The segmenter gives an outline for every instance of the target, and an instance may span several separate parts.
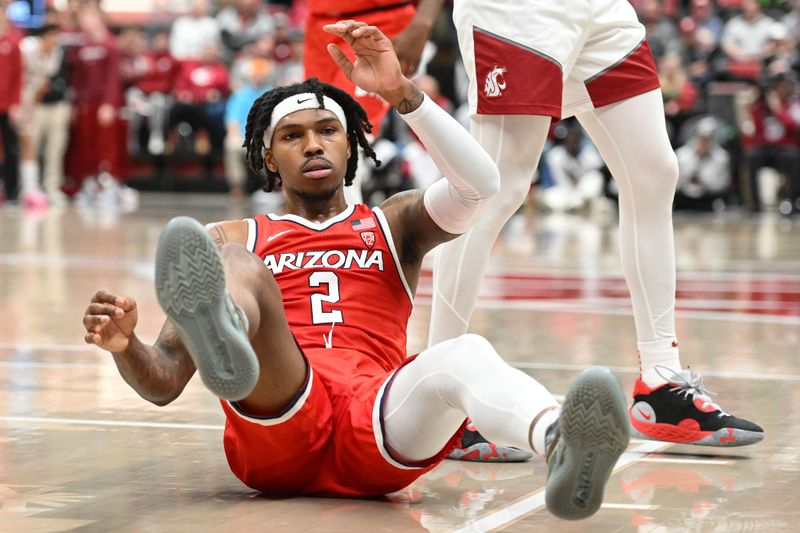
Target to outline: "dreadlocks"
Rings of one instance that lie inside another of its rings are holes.
[[[343,108],[347,124],[347,133],[351,154],[348,160],[344,183],[347,187],[353,182],[358,162],[358,146],[362,148],[366,156],[373,160],[377,166],[381,166],[364,133],[371,133],[373,126],[369,121],[363,108],[347,93],[331,85],[321,82],[315,78],[310,78],[304,82],[274,89],[264,94],[255,101],[248,115],[246,126],[244,146],[247,151],[247,160],[251,169],[257,173],[263,170],[266,174],[266,183],[263,189],[268,192],[275,190],[280,183],[280,175],[266,168],[264,161],[264,135],[270,124],[273,110],[278,103],[291,96],[303,93],[312,93],[316,95],[319,105],[323,107],[323,95],[332,99]]]

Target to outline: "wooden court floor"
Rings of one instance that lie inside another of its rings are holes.
[[[29,215],[14,207],[0,207],[0,532],[111,531],[430,532],[455,531],[609,531],[674,532],[798,531],[800,518],[800,223],[766,215],[675,216],[679,275],[677,315],[683,362],[701,373],[723,408],[764,425],[767,439],[754,447],[718,449],[633,441],[609,483],[604,507],[591,519],[578,523],[559,522],[544,510],[543,490],[546,468],[541,458],[520,465],[489,465],[448,461],[407,489],[381,500],[303,498],[284,500],[265,499],[238,482],[227,467],[221,444],[223,416],[218,403],[195,378],[178,401],[161,409],[141,400],[121,379],[109,355],[83,343],[81,317],[91,293],[102,287],[136,297],[140,307],[139,335],[152,342],[163,320],[153,289],[152,257],[162,225],[174,215],[189,214],[204,222],[249,216],[251,209],[220,196],[144,196],[140,211],[126,215],[70,209]],[[590,364],[610,365],[629,392],[637,372],[633,323],[620,266],[615,219],[524,214],[510,221],[495,248],[472,330],[489,338],[508,362],[534,376],[557,394],[563,394],[576,372]],[[424,347],[429,309],[430,273],[422,279],[411,324],[409,351]]]

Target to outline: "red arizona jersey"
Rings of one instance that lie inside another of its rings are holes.
[[[364,204],[348,207],[344,212],[322,223],[314,223],[295,215],[260,215],[248,220],[248,249],[262,259],[273,274],[281,290],[285,312],[292,332],[307,357],[316,365],[322,364],[329,370],[344,378],[373,373],[377,367],[387,371],[397,368],[406,358],[406,327],[412,308],[410,291],[401,269],[385,217],[378,207],[372,210]]]

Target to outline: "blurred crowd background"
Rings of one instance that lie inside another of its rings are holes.
[[[0,0],[0,152],[2,177],[0,200],[38,209],[70,203],[135,209],[139,190],[224,192],[278,210],[281,194],[260,191],[263,181],[246,167],[242,145],[246,116],[253,101],[268,88],[303,81],[304,27],[310,0]],[[800,210],[800,96],[798,92],[800,25],[800,0],[631,0],[645,28],[659,70],[669,135],[679,160],[680,178],[674,208],[704,211],[732,209],[778,211],[788,216]],[[613,210],[616,192],[613,179],[575,119],[553,123],[549,141],[531,185],[530,206],[549,211]],[[364,172],[364,200],[373,205],[394,192],[426,186],[441,176],[421,145],[393,113],[388,114],[374,146],[382,165]],[[466,79],[451,18],[452,2],[446,4],[432,31],[416,81],[423,90],[466,125]]]

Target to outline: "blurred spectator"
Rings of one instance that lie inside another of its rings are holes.
[[[25,68],[25,81],[23,93],[23,108],[27,121],[22,133],[22,161],[20,167],[23,203],[32,207],[43,206],[48,202],[53,205],[65,205],[66,197],[62,190],[64,183],[63,165],[68,138],[71,106],[68,100],[68,65],[63,47],[59,43],[60,31],[57,25],[47,24],[36,33],[27,37],[21,42]],[[40,176],[39,165],[40,156],[43,161],[45,200],[40,192],[39,181]],[[39,153],[40,146],[44,150]]]
[[[170,129],[182,122],[191,126],[194,136],[196,152],[204,156],[207,177],[212,177],[214,164],[219,160],[222,153],[225,134],[224,118],[226,98],[229,91],[229,78],[227,66],[219,60],[219,48],[214,44],[207,44],[203,50],[201,59],[182,62],[175,82],[173,95],[176,101],[171,108],[169,123]]]
[[[781,22],[786,26],[790,33],[796,41],[800,42],[800,1],[796,0],[792,0],[793,9],[782,18]]]
[[[126,104],[130,112],[131,133],[129,146],[133,145],[133,153],[140,153],[139,147],[140,132],[143,118],[147,118],[148,127],[147,150],[151,155],[161,155],[164,151],[166,130],[172,90],[179,67],[178,61],[169,53],[169,33],[162,31],[154,34],[152,46],[149,50],[144,50],[135,58],[132,75],[132,86],[126,90]]]
[[[670,128],[670,138],[679,131],[684,121],[697,112],[695,106],[699,94],[697,90],[689,79],[681,63],[680,56],[676,53],[668,53],[659,62],[659,76],[667,121]]]
[[[6,14],[6,2],[0,2],[0,77],[3,81],[0,85],[0,136],[2,140],[3,154],[2,177],[4,184],[4,193],[6,198],[15,199],[17,194],[19,155],[19,141],[16,129],[21,117],[20,110],[23,70],[19,42],[19,35],[11,26]],[[3,191],[0,189],[0,201],[3,201]]]
[[[673,22],[668,18],[664,16],[663,9],[663,4],[661,0],[643,0],[641,3],[641,21],[645,27],[647,39],[654,57],[658,59],[668,52],[676,52],[680,51],[680,43],[677,30]]]
[[[553,147],[545,154],[545,161],[552,181],[542,188],[538,198],[544,206],[554,211],[569,211],[587,208],[595,209],[606,200],[603,194],[605,180],[601,171],[603,162],[593,145],[585,140],[582,128],[574,121],[570,121],[556,129],[562,131],[563,143]]]
[[[174,21],[168,34],[157,33],[149,50],[141,29],[125,28],[117,41],[85,21],[84,11],[97,11],[97,0],[61,0],[62,11],[49,15],[62,21],[60,40],[62,56],[76,61],[71,77],[75,85],[75,131],[81,132],[67,153],[69,175],[79,180],[85,176],[122,176],[122,133],[117,108],[123,102],[119,72],[127,83],[125,96],[132,127],[129,152],[168,153],[165,130],[180,123],[181,138],[192,140],[209,165],[224,153],[231,189],[237,195],[247,188],[241,164],[235,170],[230,156],[241,152],[231,113],[242,116],[249,104],[241,104],[263,89],[253,87],[251,67],[268,65],[269,78],[260,84],[263,88],[300,82],[309,74],[340,85],[340,80],[328,80],[319,73],[329,66],[339,72],[323,47],[338,38],[321,32],[321,26],[339,18],[367,18],[391,36],[407,70],[432,26],[424,17],[443,0],[403,2],[388,0],[294,0],[184,0],[188,12]],[[674,138],[691,116],[710,107],[723,117],[731,91],[741,91],[736,85],[709,83],[732,78],[754,80],[800,70],[798,39],[800,32],[800,0],[631,0],[642,18],[653,53],[657,57],[667,119]],[[31,118],[20,130],[22,159],[19,170],[20,185],[37,183],[35,157],[43,154],[44,187],[53,204],[64,200],[60,194],[64,135],[59,136],[59,118],[67,114],[66,96],[74,91],[51,90],[40,101],[23,95],[24,113],[0,106],[3,142],[10,145],[3,174],[16,183],[15,144],[9,112]],[[769,105],[766,95],[751,112],[747,165],[778,167],[789,178],[790,194],[796,196],[796,170],[792,170],[798,146],[781,138],[790,130],[783,107],[793,108],[794,95],[779,105]],[[387,119],[385,135],[394,145],[393,165],[382,170],[387,177],[422,182],[440,177],[435,166],[425,169],[426,153],[414,142],[408,143],[403,122],[393,131]],[[441,80],[441,92],[460,102],[464,100],[448,84],[458,53],[447,39],[447,28],[437,28],[439,49],[428,71]],[[52,68],[55,56],[43,51],[44,34],[27,39],[23,52],[31,89],[45,68]],[[351,88],[358,100],[365,103],[374,126],[379,127],[384,105],[361,91]],[[215,45],[230,68],[226,80],[222,62],[210,59],[208,45]],[[21,32],[11,27],[9,35],[0,30],[0,43],[21,39]],[[316,33],[308,37],[293,25],[306,21]],[[700,134],[687,141],[684,152],[705,142]],[[288,8],[285,15],[272,13],[277,3]],[[13,83],[0,86],[0,95],[8,95]],[[167,159],[158,157],[152,161],[161,170]],[[234,92],[225,116],[225,94]],[[8,79],[0,56],[0,73]],[[40,155],[35,152],[39,143],[46,148]],[[214,18],[208,13],[225,5]],[[180,99],[171,113],[172,98]],[[697,190],[696,183],[690,182],[688,190]],[[48,83],[54,89],[58,75]],[[763,13],[780,18],[779,24]],[[129,57],[119,56],[122,47]],[[34,89],[22,91],[34,96]]]
[[[685,66],[690,80],[699,88],[705,87],[705,85],[716,78],[715,68],[720,64],[720,52],[719,48],[715,43],[714,37],[711,31],[706,28],[701,27],[697,27],[691,32],[691,36],[683,50],[683,63]]]
[[[271,35],[267,35],[262,37],[254,43],[246,48],[244,52],[237,57],[230,69],[230,85],[231,91],[235,91],[243,84],[248,83],[250,76],[249,72],[251,59],[256,58],[266,59],[269,63],[273,62],[275,47],[275,38]]]
[[[173,22],[169,40],[169,51],[173,57],[180,60],[191,59],[198,59],[203,49],[209,44],[218,44],[220,37],[220,29],[217,20],[209,15],[209,0],[192,0],[189,13],[179,17]]]
[[[138,65],[136,63],[141,57],[147,49],[147,40],[142,27],[133,25],[120,28],[117,34],[116,41],[118,47],[121,55],[120,64],[120,68],[123,78],[123,83],[128,83],[128,80],[136,77],[136,72]]]
[[[798,58],[797,43],[794,37],[785,25],[779,22],[774,22],[771,28],[770,35],[770,40],[766,48],[764,62],[767,69],[768,73],[785,72],[796,68],[798,64]]]
[[[746,156],[749,171],[751,200],[749,207],[754,212],[760,211],[762,205],[759,191],[758,176],[761,169],[767,166],[776,169],[785,177],[790,200],[793,204],[800,196],[800,113],[800,101],[796,94],[796,82],[792,73],[783,73],[771,76],[762,97],[758,99],[751,111],[751,119],[742,126],[750,144]]]
[[[67,173],[81,184],[81,191],[76,199],[81,203],[90,204],[98,200],[104,203],[115,203],[119,200],[117,179],[123,175],[124,142],[118,113],[122,98],[121,53],[115,38],[108,31],[101,12],[94,4],[89,3],[80,8],[78,17],[83,36],[82,42],[71,52],[70,63],[72,67],[70,80],[75,100],[74,118],[67,158]]]
[[[685,144],[676,151],[679,167],[679,177],[675,200],[675,209],[709,210],[723,206],[730,191],[731,176],[729,155],[715,139],[716,122],[713,118],[707,117],[698,121],[694,134]]]
[[[440,84],[437,78],[427,74],[423,74],[414,78],[414,83],[440,107],[449,113],[452,114],[454,110],[453,102],[446,96],[442,94]]]
[[[142,28],[137,26],[129,26],[121,29],[117,37],[117,42],[120,52],[120,70],[123,94],[123,102],[125,106],[120,112],[126,118],[129,124],[127,146],[129,155],[138,155],[140,151],[136,138],[139,132],[139,115],[131,110],[135,109],[136,101],[129,100],[129,95],[134,88],[137,81],[144,71],[146,63],[143,56],[147,50],[147,41]]]
[[[224,57],[229,64],[237,54],[249,45],[254,43],[263,37],[274,34],[276,25],[273,18],[260,0],[235,0],[233,4],[222,9],[216,16],[219,25],[221,39],[224,46]]]
[[[246,150],[243,146],[247,116],[255,100],[273,87],[268,83],[273,66],[267,58],[250,58],[245,69],[247,76],[246,81],[231,95],[227,102],[225,113],[225,121],[227,132],[225,139],[225,169],[229,187],[232,196],[237,197],[243,196],[246,184],[247,170],[245,159]]]
[[[755,79],[759,76],[761,69],[761,63],[767,53],[774,21],[762,13],[758,0],[742,0],[742,14],[734,17],[728,21],[724,28],[722,40],[722,47],[729,60],[728,71],[738,77],[749,79]]]
[[[288,18],[285,13],[275,13],[276,29],[274,33],[274,40],[273,59],[278,63],[288,60],[292,53],[290,39],[290,35],[301,27],[292,27],[288,26]]]
[[[724,24],[714,11],[712,0],[691,0],[690,15],[691,19],[695,22],[697,29],[707,29],[713,37],[714,44],[718,43],[722,36]]]
[[[306,78],[303,64],[304,58],[304,32],[300,29],[295,29],[287,33],[288,44],[290,52],[287,58],[276,65],[274,78],[276,86],[280,86],[289,85],[302,82]]]

